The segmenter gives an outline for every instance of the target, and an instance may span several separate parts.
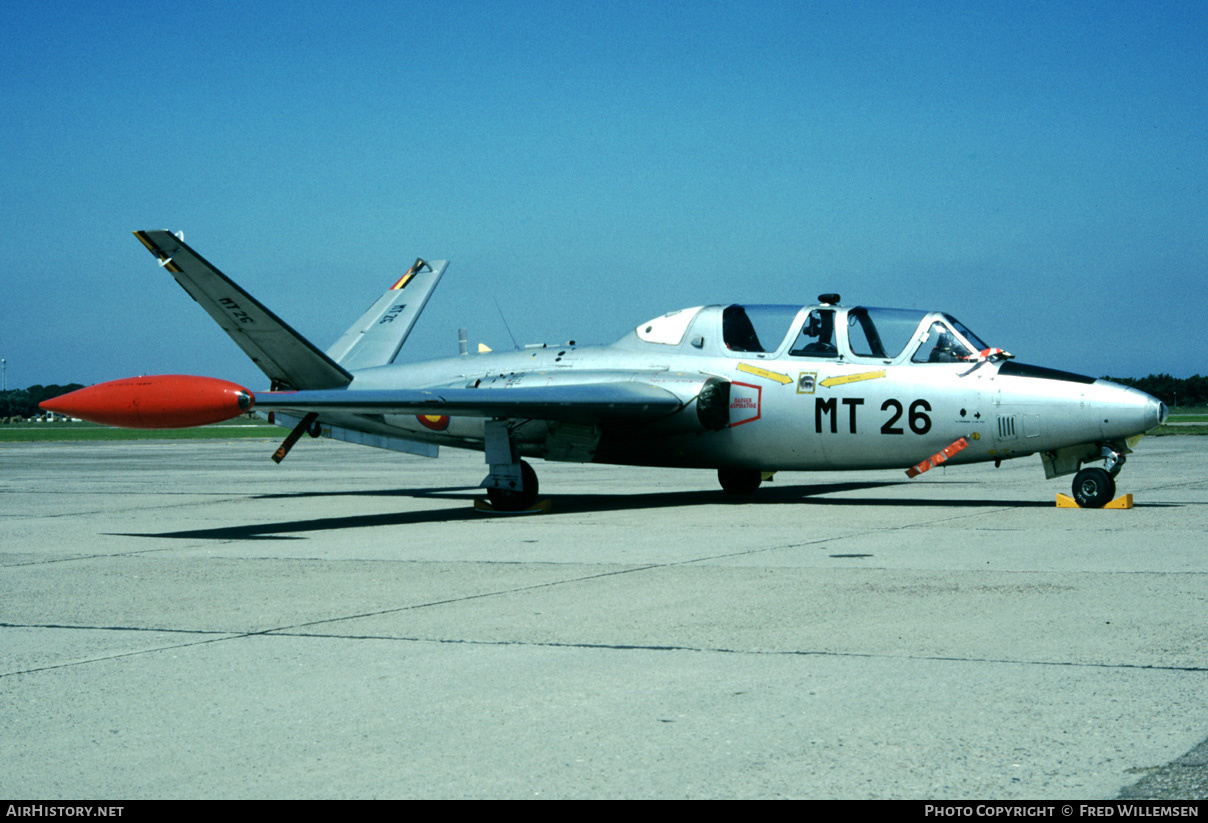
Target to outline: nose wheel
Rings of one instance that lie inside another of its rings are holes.
[[[1075,475],[1072,486],[1073,498],[1080,508],[1102,508],[1115,497],[1115,481],[1113,475],[1101,468],[1087,468],[1080,471]]]

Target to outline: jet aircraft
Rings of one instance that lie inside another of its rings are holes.
[[[156,230],[134,234],[270,379],[270,389],[256,392],[223,380],[177,375],[133,378],[98,384],[46,402],[43,408],[102,423],[137,428],[173,428],[217,422],[254,410],[291,431],[273,457],[279,462],[305,433],[435,458],[440,445],[481,450],[490,469],[482,484],[495,510],[528,510],[538,498],[538,477],[526,459],[714,469],[725,492],[748,495],[776,471],[905,469],[911,478],[941,463],[996,462],[1039,453],[1047,478],[1073,474],[1073,496],[1081,507],[1102,507],[1115,495],[1115,479],[1138,437],[1166,420],[1166,405],[1141,391],[1091,377],[1019,363],[947,313],[842,305],[838,294],[824,294],[808,305],[708,305],[673,311],[640,324],[612,345],[539,345],[506,352],[470,352],[462,334],[460,355],[425,363],[395,362],[414,324],[447,268],[447,262],[418,260],[327,351],[321,351],[184,243],[182,234]]]

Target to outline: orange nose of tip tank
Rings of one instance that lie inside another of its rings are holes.
[[[97,423],[128,428],[151,429],[183,428],[219,422],[233,418],[249,410],[254,405],[254,396],[246,389],[234,383],[214,378],[182,375],[161,375],[122,379],[94,385],[41,403],[43,409]]]

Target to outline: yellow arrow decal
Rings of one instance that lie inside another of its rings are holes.
[[[819,384],[826,387],[882,378],[886,376],[885,370],[860,373],[830,377],[818,382]]]
[[[755,366],[740,362],[737,366],[737,370],[760,377],[772,380],[781,384],[787,384],[793,382],[793,378],[787,375],[771,371]]]

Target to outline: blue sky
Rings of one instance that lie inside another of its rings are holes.
[[[1203,342],[1208,305],[1208,4],[1198,3],[931,3],[497,2],[88,4],[0,0],[0,196],[5,220],[0,242],[0,355],[8,360],[8,384],[94,382],[142,373],[201,373],[261,386],[261,375],[130,234],[135,229],[170,228],[322,348],[330,344],[417,256],[451,259],[451,267],[402,354],[415,360],[456,353],[457,328],[497,349],[510,346],[495,300],[520,342],[610,342],[646,318],[683,306],[722,301],[807,303],[823,292],[841,292],[845,303],[944,309],[1023,361],[1099,375],[1208,373]]]

